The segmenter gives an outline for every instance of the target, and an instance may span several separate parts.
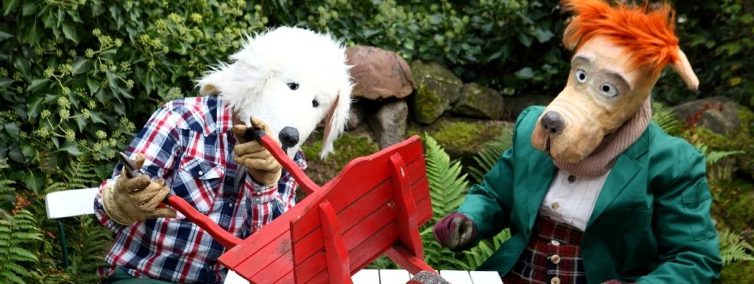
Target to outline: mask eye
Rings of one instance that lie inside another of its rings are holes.
[[[315,108],[319,106],[319,102],[315,99],[313,99],[312,102],[312,106]]]
[[[587,75],[585,71],[581,69],[577,69],[575,73],[575,77],[578,82],[583,83],[587,81]]]
[[[612,83],[606,82],[599,86],[599,92],[600,94],[605,96],[611,98],[618,96],[618,90]]]
[[[291,83],[287,83],[287,87],[288,86],[290,90],[294,90],[294,91],[298,89],[299,88],[299,84],[294,82],[289,82]]]

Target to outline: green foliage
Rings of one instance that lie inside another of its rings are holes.
[[[485,173],[491,169],[498,160],[503,152],[512,146],[512,132],[513,130],[511,126],[507,126],[500,134],[490,141],[485,144],[473,159],[476,164],[468,168],[469,173],[476,182],[481,182]]]
[[[719,231],[719,234],[721,250],[721,254],[723,265],[727,265],[736,261],[754,261],[754,247],[750,244],[744,241],[741,236],[727,229]]]
[[[38,277],[39,275],[34,269],[39,262],[39,258],[36,254],[29,250],[29,245],[42,240],[42,235],[35,219],[31,212],[24,210],[19,210],[15,214],[7,212],[0,212],[0,279],[4,279],[10,283],[26,283],[25,279]]]
[[[678,136],[680,135],[682,131],[683,125],[682,121],[678,118],[673,110],[664,104],[652,100],[652,121],[655,123],[669,135]]]
[[[427,2],[419,0],[398,1],[394,0],[376,1],[318,0],[308,0],[301,2],[287,1],[272,13],[271,18],[274,23],[298,23],[320,30],[327,30],[340,37],[345,38],[347,44],[372,45],[395,51],[409,62],[417,59],[438,62],[450,67],[466,81],[475,81],[496,87],[508,95],[518,92],[553,90],[560,86],[551,83],[563,78],[562,70],[567,70],[567,59],[557,37],[565,17],[558,12],[555,1],[509,0],[477,0],[465,2],[445,0]]]
[[[733,98],[741,103],[754,107],[754,99],[751,95],[754,91],[754,82],[750,78],[754,77],[754,29],[750,29],[754,23],[754,1],[734,0],[708,1],[702,0],[673,1],[677,10],[677,27],[681,46],[696,71],[700,81],[700,91],[695,93],[686,90],[677,75],[668,71],[665,77],[660,80],[655,92],[662,95],[663,100],[672,103],[676,103],[706,96],[722,96]]]
[[[421,234],[425,251],[425,258],[434,269],[446,269],[473,270],[493,254],[502,243],[510,237],[509,231],[505,230],[491,239],[483,240],[476,246],[469,250],[457,254],[441,247],[432,234],[432,226],[441,219],[456,210],[462,203],[468,189],[467,174],[462,172],[462,167],[459,161],[451,161],[448,155],[435,139],[428,135],[424,135],[426,166],[430,189],[430,195],[433,207],[433,219],[421,230]]]

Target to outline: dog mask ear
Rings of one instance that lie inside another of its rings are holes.
[[[202,96],[211,95],[220,95],[223,91],[223,83],[226,79],[225,70],[223,69],[227,69],[227,66],[223,66],[223,68],[219,70],[215,70],[205,76],[199,80],[198,84],[200,88],[200,93]]]
[[[698,91],[699,81],[693,70],[687,57],[679,47],[677,51],[678,55],[678,60],[670,65],[673,70],[676,71],[683,80],[688,88],[693,91]]]
[[[326,122],[324,131],[322,151],[320,153],[320,158],[324,159],[329,153],[333,152],[333,146],[334,142],[340,135],[344,129],[349,116],[350,102],[351,104],[350,93],[351,87],[349,86],[346,88],[339,90],[338,95],[335,100],[325,119]]]

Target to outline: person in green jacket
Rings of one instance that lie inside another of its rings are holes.
[[[676,71],[691,90],[698,89],[698,81],[674,34],[673,11],[667,3],[658,7],[621,5],[613,6],[600,0],[563,0],[563,7],[574,14],[564,33],[563,45],[574,52],[569,79],[563,91],[546,107],[530,107],[520,114],[515,125],[513,143],[479,184],[473,186],[458,211],[447,216],[435,225],[434,234],[440,244],[454,251],[461,251],[472,247],[481,239],[492,237],[505,228],[510,228],[511,236],[479,269],[498,271],[506,284],[511,283],[709,283],[718,277],[721,265],[718,237],[710,215],[711,197],[706,178],[706,166],[702,155],[685,140],[669,136],[651,122],[650,93],[666,64]]]

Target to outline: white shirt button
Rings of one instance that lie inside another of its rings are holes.
[[[559,255],[555,254],[550,257],[550,261],[554,264],[559,264],[559,263],[561,259]]]
[[[559,246],[560,244],[560,242],[556,240],[552,240],[551,243],[551,245],[555,246]]]
[[[201,171],[198,171],[199,176],[200,175],[203,175],[204,173],[204,172],[200,170]]]

